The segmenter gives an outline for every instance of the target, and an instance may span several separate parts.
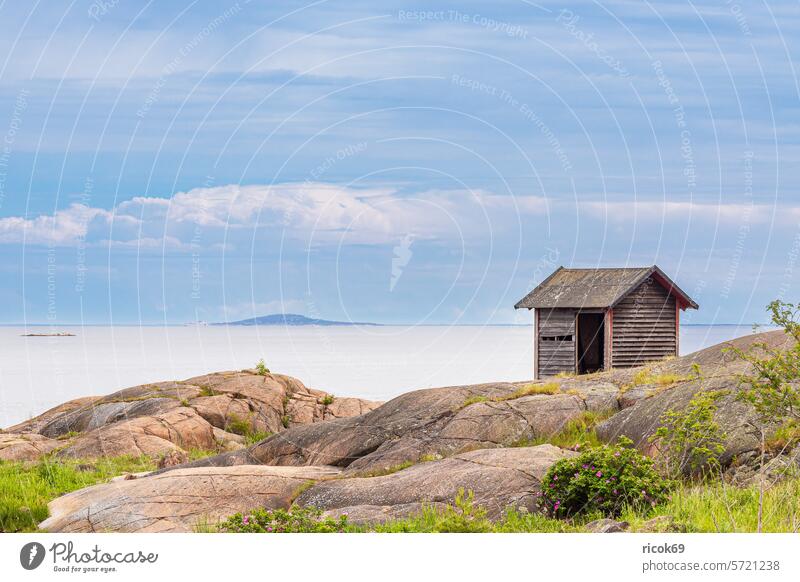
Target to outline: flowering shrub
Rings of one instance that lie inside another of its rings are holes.
[[[232,533],[327,533],[344,532],[348,525],[346,514],[337,519],[323,517],[320,509],[313,507],[292,507],[288,511],[283,509],[270,510],[264,509],[257,509],[245,514],[237,513],[229,518],[219,526],[220,531]]]
[[[662,479],[654,469],[652,460],[642,455],[632,447],[631,440],[621,436],[616,446],[609,445],[590,449],[576,457],[559,460],[549,469],[542,481],[542,491],[540,495],[540,508],[549,515],[556,517],[566,517],[582,513],[598,513],[611,517],[617,517],[625,507],[629,506],[635,510],[646,510],[666,500],[670,482]]]

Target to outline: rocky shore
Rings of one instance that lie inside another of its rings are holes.
[[[716,419],[725,432],[723,466],[753,455],[760,443],[747,428],[751,412],[735,399],[737,376],[747,366],[724,350],[725,344],[641,368],[535,382],[495,383],[411,391],[384,404],[332,395],[308,388],[295,378],[250,370],[212,374],[179,382],[162,382],[123,390],[105,397],[74,400],[0,433],[0,460],[33,461],[42,456],[86,459],[125,454],[157,457],[161,469],[146,475],[131,475],[61,496],[49,503],[50,516],[39,527],[58,532],[122,531],[193,531],[200,524],[217,522],[235,513],[263,507],[315,506],[334,516],[346,514],[352,523],[375,523],[410,515],[424,507],[450,503],[460,488],[474,492],[475,501],[496,518],[509,506],[536,512],[535,498],[546,470],[557,460],[577,453],[546,443],[569,422],[592,412],[607,418],[596,429],[601,441],[611,442],[624,434],[644,452],[653,454],[648,441],[666,410],[684,408],[698,391],[728,389],[719,402]],[[757,340],[777,346],[788,342],[782,331],[736,339],[733,343],[741,348]],[[193,449],[211,450],[217,454],[187,463]],[[789,456],[781,462],[796,463],[799,459]]]

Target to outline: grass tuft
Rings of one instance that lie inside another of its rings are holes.
[[[389,467],[376,469],[364,472],[359,474],[359,477],[363,477],[367,478],[378,477],[392,474],[412,466],[416,463],[409,460]]]
[[[208,397],[215,396],[220,394],[220,392],[214,390],[210,387],[206,385],[201,385],[199,395],[201,397]]]
[[[665,389],[670,387],[677,383],[693,379],[688,376],[684,376],[673,373],[664,373],[656,374],[650,367],[645,367],[634,374],[630,382],[621,388],[623,393],[633,388],[644,386],[656,386],[661,389]]]
[[[512,445],[516,447],[525,447],[549,444],[562,448],[577,450],[595,447],[602,445],[596,433],[596,426],[614,414],[614,410],[600,412],[592,411],[585,411],[579,416],[568,421],[560,431],[548,437],[539,437],[531,439],[522,439]]]
[[[531,395],[553,395],[559,393],[560,389],[560,385],[554,381],[542,384],[532,383],[520,388],[511,394],[507,396],[499,398],[498,401],[518,399],[519,398]]]
[[[462,404],[462,409],[473,404],[489,401],[488,397],[480,395],[474,395],[476,396],[471,396],[464,400]]]
[[[516,399],[532,395],[552,395],[560,393],[560,385],[556,382],[542,383],[534,383],[528,384],[507,395],[502,396],[490,397],[479,395],[470,396],[462,403],[461,408],[464,408],[473,404],[483,402],[502,402]]]
[[[259,431],[255,429],[251,416],[247,418],[242,418],[235,414],[231,414],[228,418],[225,429],[227,431],[244,437],[246,445],[254,444],[272,436],[272,433],[267,431]]]

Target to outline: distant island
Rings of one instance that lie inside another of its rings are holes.
[[[75,334],[67,332],[53,332],[51,333],[30,333],[20,334],[24,337],[74,337]]]
[[[211,325],[250,326],[275,325],[294,326],[346,326],[363,325],[376,326],[382,324],[363,322],[348,322],[309,318],[303,315],[286,313],[287,314],[273,314],[246,319],[230,322],[215,323]]]

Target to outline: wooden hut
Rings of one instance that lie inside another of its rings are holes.
[[[650,267],[636,268],[558,269],[515,305],[516,309],[525,308],[534,310],[534,377],[538,378],[563,373],[589,373],[600,370],[631,367],[678,354],[680,312],[688,308],[698,309],[698,305],[655,265]]]

